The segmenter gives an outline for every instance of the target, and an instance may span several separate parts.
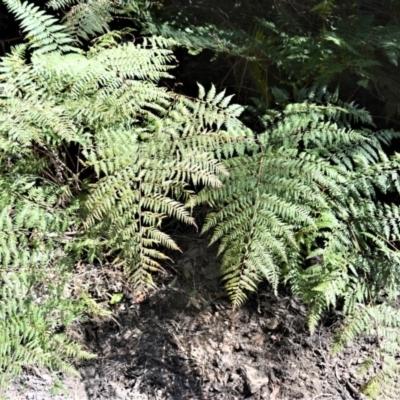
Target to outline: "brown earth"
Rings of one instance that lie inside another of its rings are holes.
[[[125,399],[143,400],[147,399],[172,400],[208,399],[323,400],[360,399],[357,389],[361,383],[356,374],[357,366],[370,345],[367,340],[361,344],[349,348],[337,358],[329,353],[334,325],[338,325],[338,317],[334,317],[311,336],[306,330],[305,309],[298,300],[288,295],[276,298],[266,285],[240,309],[233,309],[220,286],[219,268],[215,247],[207,248],[208,239],[193,236],[177,238],[183,252],[177,263],[166,268],[166,274],[159,278],[159,288],[147,297],[130,295],[122,277],[104,267],[101,272],[94,268],[81,276],[82,281],[90,281],[92,295],[104,298],[103,291],[109,281],[114,283],[106,291],[125,291],[125,297],[114,309],[114,318],[97,322],[93,321],[75,326],[73,334],[99,357],[95,360],[81,364],[78,368],[83,379],[68,378],[65,383],[71,398],[76,400]],[[66,399],[62,393],[52,397],[47,393],[52,384],[52,377],[31,369],[7,392],[7,398],[14,400],[26,399],[33,400]]]

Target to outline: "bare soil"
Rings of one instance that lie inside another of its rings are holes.
[[[357,390],[361,383],[355,372],[361,357],[368,349],[369,343],[351,347],[338,357],[333,357],[329,352],[334,325],[338,324],[338,317],[334,316],[314,334],[310,335],[306,328],[305,309],[299,300],[289,295],[275,296],[266,284],[241,309],[233,309],[220,284],[219,267],[215,247],[207,247],[208,239],[191,236],[176,238],[184,252],[174,265],[167,266],[165,275],[159,277],[158,289],[146,296],[130,294],[123,279],[113,279],[114,291],[122,290],[126,292],[123,301],[114,307],[114,318],[106,320],[76,325],[74,334],[98,355],[97,359],[77,366],[83,379],[69,378],[64,382],[71,398],[76,400],[125,399],[145,400],[150,399],[168,400],[194,399],[262,399],[269,400],[362,399]],[[7,399],[58,400],[68,398],[62,393],[51,397],[49,390],[53,381],[50,375],[30,370],[7,392]],[[93,292],[102,296],[102,288],[107,280],[107,271],[103,269]],[[88,279],[100,274],[98,269],[81,278]]]

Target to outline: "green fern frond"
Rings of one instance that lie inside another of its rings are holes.
[[[33,189],[35,181],[33,177],[15,179],[3,170],[0,186],[0,203],[2,211],[0,215],[0,335],[0,388],[5,389],[10,381],[21,374],[23,367],[30,366],[37,366],[41,368],[78,374],[72,364],[73,360],[94,357],[59,331],[66,327],[84,311],[79,299],[73,300],[64,296],[65,285],[69,282],[72,259],[67,254],[65,233],[72,221],[66,224],[64,218],[68,216],[68,211],[56,210],[59,190],[55,185]]]
[[[63,9],[72,5],[80,1],[78,0],[49,0],[48,2],[47,0],[46,6],[55,9],[53,10],[58,10]]]
[[[334,121],[330,122],[324,121],[328,117],[334,118],[343,110],[312,105],[299,104],[288,106],[284,112],[284,119],[272,125],[267,132],[257,136],[258,150],[252,149],[253,154],[234,157],[223,162],[231,175],[223,180],[224,186],[216,190],[203,190],[198,197],[198,203],[207,202],[220,210],[209,215],[203,228],[203,232],[215,227],[212,242],[220,240],[220,253],[224,254],[222,264],[222,273],[229,293],[235,304],[239,304],[245,300],[245,290],[254,290],[261,277],[268,279],[276,289],[286,265],[292,258],[291,253],[299,251],[296,233],[303,229],[316,233],[318,213],[328,209],[333,204],[326,193],[339,194],[343,191],[342,184],[346,182],[345,173],[311,151],[299,152],[299,145],[305,136],[312,131],[316,138],[330,132],[343,132]],[[336,301],[332,298],[325,300],[325,305]],[[342,140],[352,142],[347,137]],[[342,288],[337,296],[343,292]]]
[[[395,399],[400,393],[400,383],[397,378],[400,370],[400,366],[398,360],[398,355],[400,351],[400,342],[398,333],[400,328],[400,314],[397,309],[387,304],[382,304],[375,306],[367,306],[357,305],[357,311],[346,318],[344,327],[336,333],[332,352],[337,353],[344,348],[343,347],[352,343],[361,336],[371,336],[377,339],[377,345],[370,356],[362,363],[359,371],[362,377],[371,371],[373,365],[378,371],[362,385],[361,391],[372,399]]]
[[[179,249],[171,238],[161,232],[159,228],[165,218],[173,218],[189,224],[195,224],[182,200],[192,199],[188,184],[221,187],[220,176],[227,174],[226,169],[213,155],[220,145],[233,147],[237,137],[246,137],[243,126],[235,118],[238,112],[236,107],[232,108],[222,96],[215,93],[212,88],[205,100],[194,100],[160,91],[162,96],[153,96],[151,91],[143,91],[144,105],[136,108],[142,110],[142,118],[148,118],[136,135],[131,133],[127,122],[131,119],[134,124],[135,110],[130,108],[126,110],[124,125],[117,131],[101,130],[96,137],[96,148],[87,153],[88,162],[93,166],[98,175],[104,174],[93,189],[87,200],[88,217],[85,225],[94,231],[106,226],[108,233],[106,240],[125,262],[126,269],[136,287],[144,288],[149,285],[153,285],[150,272],[161,269],[160,261],[166,259],[165,255],[154,248],[161,244],[174,250]],[[153,103],[151,112],[144,111],[147,103],[146,95]],[[111,115],[119,121],[121,116],[121,111]],[[125,142],[124,148],[115,144]],[[110,108],[118,105],[110,104]],[[224,126],[230,130],[225,132]],[[146,84],[151,90],[151,84]],[[147,55],[151,57],[152,51]]]
[[[157,84],[159,80],[170,76],[171,41],[156,37],[147,39],[139,44],[122,44],[107,35],[84,54],[35,54],[30,65],[23,62],[21,54],[17,52],[3,59],[0,78],[3,87],[2,108],[0,112],[4,113],[0,127],[3,150],[14,156],[22,168],[30,167],[33,181],[44,174],[52,174],[56,164],[65,169],[69,167],[60,157],[59,147],[69,143],[81,146],[85,168],[92,168],[96,177],[85,200],[86,223],[82,228],[87,235],[83,242],[98,246],[87,250],[91,254],[111,251],[120,262],[123,258],[127,270],[138,287],[152,285],[151,272],[161,268],[160,261],[167,258],[157,247],[177,248],[176,244],[160,230],[164,218],[173,218],[189,224],[195,223],[188,210],[193,204],[193,191],[189,186],[221,187],[221,176],[227,175],[227,169],[219,159],[235,152],[242,153],[253,145],[252,134],[237,118],[243,108],[230,103],[230,98],[212,88],[204,99],[192,99],[169,92]],[[65,182],[79,182],[79,175],[67,170],[61,179],[51,176],[55,185]],[[10,260],[9,249],[16,246],[11,241],[5,250],[5,259]],[[31,196],[38,202],[40,194],[32,192]],[[25,153],[24,160],[17,155],[22,148]],[[276,205],[282,208],[283,204],[276,199]],[[42,202],[50,201],[45,197]]]
[[[3,0],[8,9],[15,15],[16,19],[21,21],[20,25],[29,41],[30,47],[38,53],[45,53],[57,51],[63,53],[73,51],[77,50],[70,45],[73,41],[72,37],[67,33],[64,26],[56,24],[57,20],[53,17],[47,14],[38,7],[26,2],[21,3],[19,0]]]
[[[247,147],[247,154],[231,156],[223,161],[230,175],[223,179],[223,186],[217,189],[205,189],[198,194],[197,204],[207,203],[218,210],[208,214],[203,231],[214,229],[211,242],[220,241],[219,252],[222,256],[222,273],[229,295],[237,306],[246,299],[246,291],[253,291],[262,278],[267,278],[275,289],[282,278],[291,284],[292,290],[309,305],[309,329],[314,330],[325,310],[336,305],[339,299],[344,299],[345,312],[351,313],[359,302],[365,302],[384,288],[389,293],[396,293],[399,283],[398,276],[399,254],[396,243],[399,237],[398,206],[382,204],[376,201],[378,190],[385,193],[398,190],[398,155],[388,158],[382,151],[382,145],[397,137],[397,133],[385,131],[373,133],[366,129],[353,130],[350,122],[371,123],[370,115],[353,105],[318,105],[309,103],[289,104],[283,111],[265,119],[267,131],[258,135],[252,146]],[[305,268],[304,264],[315,259],[321,260],[315,265]],[[379,269],[374,266],[378,258],[380,263]],[[369,284],[364,281],[367,273]]]
[[[110,32],[110,24],[115,17],[123,14],[125,15],[133,13],[137,16],[144,17],[151,4],[146,0],[137,0],[133,1],[129,0],[110,1],[106,0],[48,0],[46,6],[52,9],[63,12],[62,22],[69,34],[77,38],[81,38],[88,40],[94,37]]]
[[[93,36],[106,33],[108,31],[110,22],[113,20],[113,14],[116,10],[115,4],[118,2],[113,2],[101,0],[95,0],[93,1],[79,1],[71,7],[65,15],[62,21],[70,34],[88,40]],[[50,5],[54,8],[61,8],[59,4],[55,5],[53,1]],[[62,9],[68,4],[63,4]]]

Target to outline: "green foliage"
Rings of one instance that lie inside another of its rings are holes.
[[[2,291],[0,297],[0,372],[0,387],[5,388],[10,380],[20,375],[23,367],[36,366],[54,371],[78,375],[72,364],[74,360],[93,358],[93,355],[83,350],[80,345],[73,342],[63,331],[64,327],[69,325],[71,321],[80,310],[67,299],[63,298],[58,292],[60,286],[46,279],[35,279],[31,271],[19,270],[15,273],[3,272],[0,277],[2,284]],[[55,268],[52,277],[53,279],[63,272]],[[47,291],[36,289],[44,286],[48,287]]]
[[[357,312],[347,319],[345,326],[337,333],[335,343],[333,347],[334,353],[338,353],[347,345],[351,344],[359,336],[366,335],[376,341],[376,347],[368,358],[364,359],[360,366],[359,372],[361,376],[371,373],[372,366],[379,371],[363,385],[362,390],[369,398],[376,399],[392,399],[397,398],[400,394],[400,385],[398,378],[400,371],[400,366],[398,360],[398,355],[400,351],[400,338],[399,334],[400,322],[400,314],[398,308],[383,302],[383,304],[372,306],[367,306],[357,305]]]
[[[396,292],[398,285],[397,272],[398,256],[395,245],[399,210],[397,206],[377,203],[376,194],[378,189],[384,192],[398,188],[398,177],[396,171],[400,162],[398,156],[388,159],[382,152],[382,144],[399,135],[388,131],[373,133],[367,129],[355,130],[348,127],[348,121],[369,123],[370,117],[366,112],[345,104],[327,106],[301,103],[289,105],[281,112],[263,119],[267,129],[256,137],[257,147],[223,161],[231,175],[223,180],[224,186],[217,190],[204,190],[198,198],[198,202],[208,202],[219,211],[209,215],[204,230],[215,227],[213,242],[221,239],[220,253],[224,253],[222,270],[227,289],[234,303],[240,305],[245,299],[245,291],[255,289],[260,279],[267,278],[275,289],[282,277],[291,283],[293,289],[312,305],[310,313],[310,328],[314,329],[324,310],[330,305],[336,305],[337,298],[345,298],[346,311],[351,312],[356,301],[364,301],[367,291],[361,295],[358,287],[368,274],[369,288],[392,287]],[[305,258],[323,258],[323,264],[304,269]],[[373,266],[379,258],[380,273]]]
[[[32,69],[24,60],[25,46],[21,46],[1,61],[0,70],[0,210],[0,278],[2,289],[0,295],[0,323],[1,327],[0,342],[0,388],[5,388],[10,380],[18,376],[26,366],[38,366],[55,371],[76,372],[71,363],[76,359],[93,357],[70,339],[65,331],[72,321],[80,316],[85,308],[82,302],[67,295],[66,290],[69,285],[74,261],[72,249],[74,239],[69,234],[76,226],[70,210],[62,205],[70,198],[69,187],[60,178],[61,162],[56,151],[63,141],[78,140],[73,124],[69,123],[61,109],[57,108],[51,95],[47,97],[40,82],[34,76]],[[64,43],[69,43],[61,28],[54,25],[54,21],[27,3],[19,6],[16,2],[9,6],[23,21],[23,25],[31,37],[30,46],[38,55],[52,51],[65,51]]]
[[[32,48],[41,53],[56,51],[64,52],[71,51],[72,47],[70,46],[72,39],[65,29],[63,25],[56,24],[57,20],[54,18],[46,14],[37,7],[27,2],[22,3],[18,0],[3,0],[4,3],[15,16],[17,20],[21,20],[20,25],[30,42]]]
[[[272,99],[271,88],[275,86],[290,88],[309,87],[315,83],[329,85],[333,88],[340,84],[342,97],[349,101],[355,97],[361,99],[368,98],[376,110],[388,119],[398,115],[399,93],[398,72],[397,68],[400,51],[400,27],[398,22],[399,2],[385,4],[371,0],[361,2],[335,1],[279,2],[268,0],[243,2],[232,7],[231,2],[223,2],[216,10],[211,1],[204,0],[191,6],[169,4],[154,17],[149,14],[142,24],[145,32],[162,35],[173,39],[188,49],[194,55],[206,49],[225,57],[233,76],[231,84],[236,86],[239,92],[250,93],[253,97],[255,90],[270,106]],[[385,113],[381,112],[380,101],[385,105]]]
[[[66,295],[66,289],[69,285],[73,260],[69,254],[70,238],[68,234],[68,213],[58,210],[57,202],[60,198],[60,191],[50,185],[35,188],[34,178],[27,175],[19,179],[12,174],[11,158],[1,163],[0,194],[0,274],[1,289],[0,294],[0,390],[6,387],[10,380],[21,374],[23,367],[34,366],[69,373],[77,373],[71,363],[76,359],[94,357],[70,339],[64,330],[85,310],[85,304]],[[2,145],[9,144],[2,130]],[[24,170],[17,167],[18,161],[15,161],[15,172]],[[4,147],[1,152],[2,159],[5,154]]]
[[[161,269],[159,261],[167,258],[157,247],[161,245],[168,248],[178,250],[172,239],[161,231],[162,220],[168,217],[190,224],[194,222],[183,202],[189,201],[193,195],[189,185],[215,187],[221,186],[219,177],[227,172],[213,155],[219,144],[224,144],[227,152],[230,144],[243,134],[241,125],[235,117],[238,113],[238,106],[228,106],[228,98],[209,96],[203,100],[194,100],[170,93],[147,82],[126,81],[121,94],[113,90],[107,107],[110,113],[107,119],[102,115],[93,148],[86,152],[87,164],[93,167],[99,177],[85,203],[88,213],[85,225],[95,237],[101,234],[105,243],[118,253],[132,279],[133,284],[138,288],[145,288],[153,283],[150,272]],[[155,62],[156,58],[152,51],[148,51],[149,61]],[[133,129],[140,111],[141,126]],[[129,62],[138,64],[138,57],[128,57]],[[101,53],[99,62],[104,66],[104,57]],[[129,54],[125,47],[124,54]]]
[[[147,0],[121,0],[117,1],[105,0],[48,0],[47,5],[51,10],[62,11],[64,15],[62,20],[63,24],[70,34],[76,38],[82,38],[87,40],[96,36],[110,31],[110,24],[116,15],[126,14],[129,11],[139,15],[145,13],[150,6]]]
[[[256,146],[242,148],[223,162],[229,172],[220,189],[204,189],[197,198],[198,203],[206,202],[216,210],[208,215],[203,231],[215,229],[211,242],[220,241],[219,252],[222,256],[222,277],[233,304],[239,306],[244,302],[249,291],[254,291],[262,279],[268,280],[276,292],[280,282],[289,283],[293,292],[301,297],[308,306],[308,321],[311,332],[315,329],[325,311],[340,304],[349,319],[345,321],[348,327],[338,336],[338,343],[350,342],[365,332],[373,334],[367,327],[370,321],[358,317],[358,309],[362,304],[373,305],[382,298],[397,299],[400,287],[400,254],[398,246],[400,218],[400,206],[379,201],[380,194],[400,193],[399,176],[400,156],[387,157],[382,148],[400,135],[391,131],[372,131],[366,128],[352,129],[351,124],[364,125],[372,122],[369,114],[353,105],[337,101],[337,103],[290,103],[280,112],[271,112],[260,121],[265,130],[256,136]],[[363,391],[373,398],[376,390],[398,372],[398,324],[388,315],[375,321],[378,337],[382,339],[380,351],[385,352],[385,368],[366,382]],[[310,92],[308,97],[316,101],[315,92]],[[324,95],[320,100],[334,97]]]
[[[217,187],[221,185],[220,178],[228,172],[214,154],[232,152],[236,141],[248,133],[237,117],[241,111],[241,106],[230,105],[230,98],[221,93],[216,95],[214,86],[206,96],[204,89],[200,99],[193,99],[168,91],[159,84],[159,80],[169,78],[173,54],[169,48],[174,42],[157,37],[143,39],[140,43],[124,42],[125,36],[114,31],[97,39],[87,52],[72,47],[67,55],[64,48],[49,49],[48,32],[53,32],[50,22],[42,36],[28,30],[35,40],[15,48],[0,63],[0,189],[2,204],[0,246],[1,265],[0,274],[4,289],[0,298],[0,323],[4,329],[0,338],[0,352],[4,360],[0,367],[1,385],[20,374],[23,366],[34,365],[56,371],[72,372],[71,360],[90,356],[63,333],[70,323],[84,313],[102,313],[86,293],[73,285],[71,274],[77,262],[93,261],[96,257],[124,265],[134,287],[141,290],[153,285],[150,273],[161,268],[160,260],[167,258],[161,248],[179,249],[173,240],[160,229],[164,218],[173,218],[186,223],[195,224],[185,203],[190,203],[196,186]],[[26,10],[30,11],[29,21],[51,21],[44,13],[31,5],[14,2],[7,5],[15,14],[23,16]]]
[[[208,92],[200,85],[197,99],[169,91],[160,84],[171,77],[174,41],[157,36],[134,41],[124,32],[108,32],[111,15],[127,7],[133,11],[139,2],[51,1],[47,4],[55,10],[65,10],[65,28],[38,8],[15,0],[4,0],[9,10],[19,19],[29,41],[15,49],[0,62],[0,277],[3,289],[0,295],[0,385],[4,386],[21,372],[23,365],[35,365],[57,371],[73,372],[71,360],[90,356],[64,334],[70,323],[85,312],[105,313],[82,289],[79,296],[71,296],[71,272],[78,261],[106,260],[124,266],[135,290],[145,290],[154,285],[152,274],[162,269],[162,263],[167,257],[163,248],[178,250],[177,244],[162,231],[163,221],[170,218],[189,224],[196,224],[190,212],[194,205],[209,204],[213,210],[207,217],[203,232],[213,228],[212,242],[220,242],[223,281],[235,306],[241,305],[262,279],[268,280],[276,292],[280,283],[287,283],[309,306],[309,327],[313,331],[326,310],[341,303],[348,318],[336,342],[336,350],[365,333],[378,335],[384,367],[363,388],[370,396],[398,370],[398,314],[381,299],[392,299],[399,295],[399,206],[382,200],[383,196],[398,196],[400,155],[387,156],[384,148],[400,135],[389,130],[375,131],[370,113],[327,93],[324,84],[308,90],[298,90],[306,80],[327,83],[348,70],[362,78],[374,80],[371,68],[377,67],[374,50],[386,48],[387,62],[395,64],[399,52],[391,30],[370,24],[375,35],[367,44],[374,49],[358,48],[344,28],[332,31],[327,23],[318,35],[288,32],[263,20],[247,30],[247,39],[252,40],[247,60],[260,60],[260,54],[269,54],[269,61],[287,74],[284,84],[293,83],[294,102],[287,91],[271,86],[267,88],[280,109],[261,112],[262,104],[259,100],[251,123],[260,129],[252,131],[238,119],[244,109],[213,86]],[[314,7],[315,14],[340,26],[341,20],[333,15],[333,2],[324,2]],[[85,50],[71,46],[72,41],[105,32]],[[264,77],[253,69],[258,82]]]

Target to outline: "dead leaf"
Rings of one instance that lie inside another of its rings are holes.
[[[257,346],[261,346],[263,345],[265,340],[265,336],[259,333],[255,333],[252,339],[253,343],[257,345]]]
[[[270,400],[277,400],[277,397],[276,396],[278,395],[280,388],[281,387],[277,385],[273,385],[273,390],[270,395]]]
[[[141,303],[142,302],[147,298],[147,294],[146,293],[142,293],[140,294],[135,298],[135,302],[137,303]]]
[[[273,317],[267,322],[266,327],[270,330],[274,330],[278,327],[279,323],[279,321],[277,317]]]
[[[196,298],[192,297],[189,298],[189,303],[196,308],[196,309],[201,310],[202,307],[201,306],[199,302]]]

